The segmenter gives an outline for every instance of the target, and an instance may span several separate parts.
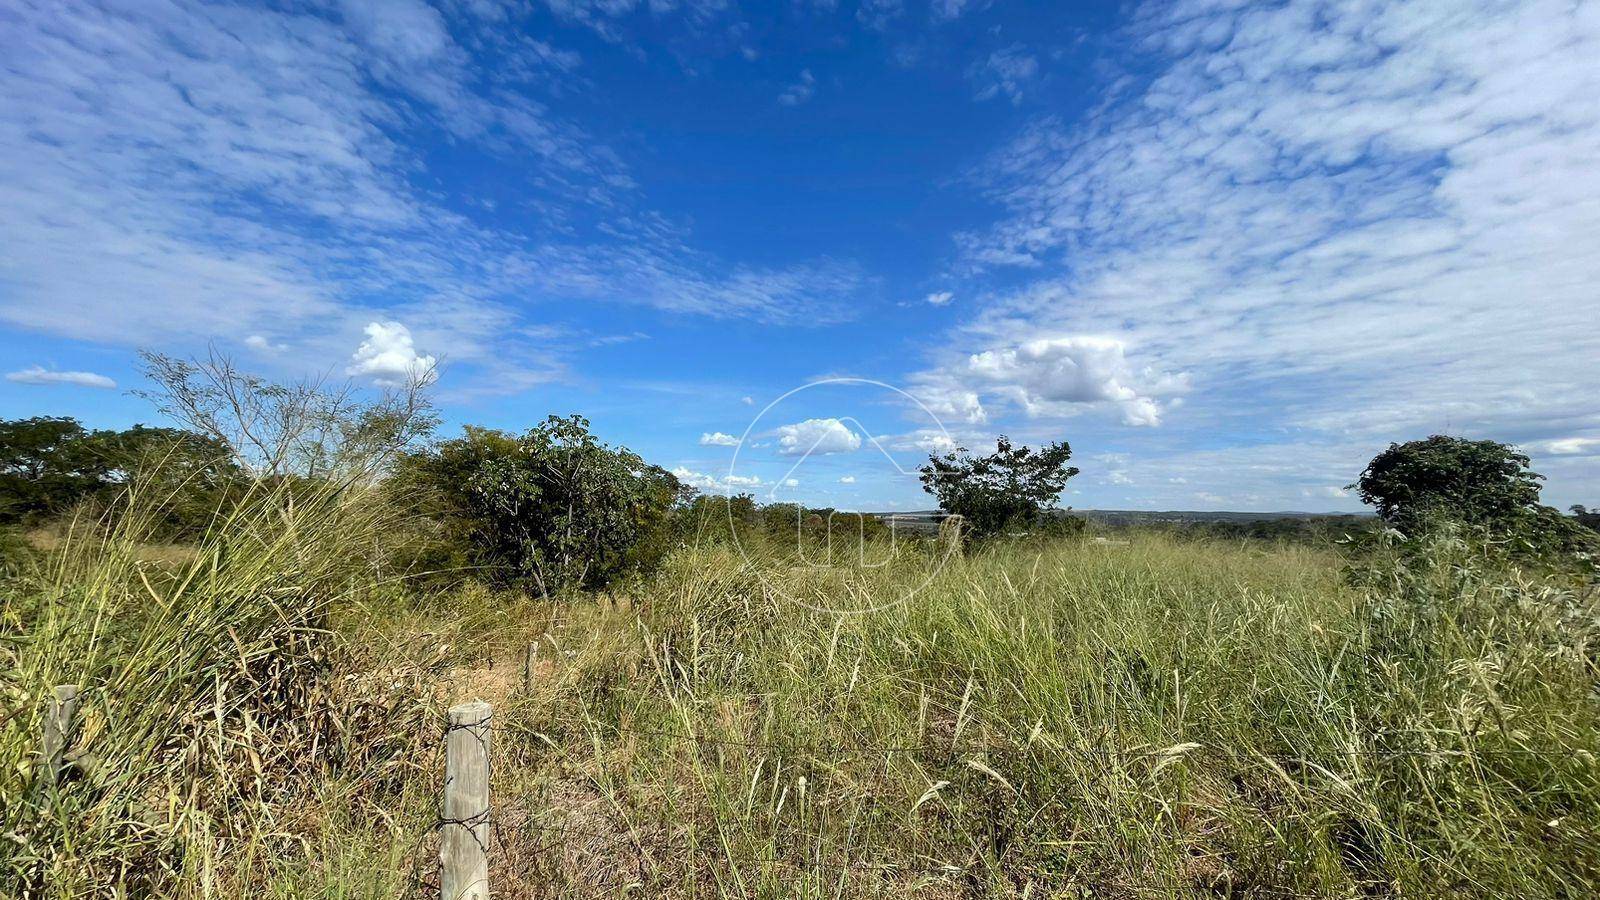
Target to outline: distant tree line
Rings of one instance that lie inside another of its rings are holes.
[[[431,371],[375,397],[313,381],[282,385],[243,372],[216,352],[199,360],[144,354],[151,400],[184,428],[136,426],[123,430],[91,430],[69,417],[0,420],[0,526],[31,526],[86,505],[107,505],[131,486],[161,492],[163,517],[156,531],[174,539],[198,533],[235,497],[264,480],[279,485],[316,484],[363,490],[404,513],[392,536],[395,555],[418,578],[447,582],[468,577],[551,596],[649,572],[680,542],[782,539],[826,545],[886,537],[890,527],[875,517],[781,503],[761,505],[748,495],[704,496],[627,448],[603,443],[581,416],[552,417],[520,434],[470,426],[456,439],[432,440],[438,420],[425,394]],[[1387,448],[1375,457],[1352,486],[1390,528],[1414,537],[1448,522],[1483,531],[1533,554],[1594,554],[1599,516],[1578,505],[1569,517],[1539,503],[1541,477],[1530,470],[1528,457],[1501,443],[1436,436]],[[1078,474],[1065,440],[1030,449],[1000,436],[993,453],[978,455],[961,448],[931,456],[919,474],[946,516],[960,516],[969,540],[1078,533],[1085,521],[1055,507],[1069,480]],[[1345,518],[1209,523],[1205,532],[1226,537],[1279,540],[1327,537],[1352,524]]]
[[[33,525],[62,515],[87,502],[105,503],[139,477],[152,480],[147,489],[164,492],[168,532],[174,535],[190,534],[201,527],[242,475],[226,448],[211,438],[181,429],[138,425],[122,430],[90,430],[74,419],[62,417],[37,417],[0,421],[0,525]]]

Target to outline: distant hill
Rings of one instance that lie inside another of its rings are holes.
[[[1190,526],[1223,525],[1241,526],[1267,522],[1332,522],[1365,523],[1376,517],[1370,512],[1345,513],[1341,512],[1275,511],[1254,512],[1199,510],[1172,510],[1168,511],[1072,509],[1055,511],[1062,515],[1076,515],[1098,524],[1114,527],[1169,525]],[[918,510],[869,513],[905,531],[935,531],[943,514],[936,510]]]
[[[1261,512],[1207,511],[1071,510],[1071,514],[1079,515],[1091,521],[1115,525],[1218,523],[1222,522],[1243,523],[1292,519],[1300,520],[1315,519],[1361,519],[1372,518],[1374,514],[1367,512],[1348,513],[1340,512],[1273,511]]]

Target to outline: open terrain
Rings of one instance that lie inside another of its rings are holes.
[[[13,895],[375,897],[434,894],[444,708],[470,698],[494,704],[492,880],[496,896],[1133,897],[1588,896],[1600,883],[1600,731],[1595,710],[1597,597],[1578,580],[1519,569],[1464,541],[1444,539],[1404,561],[1387,550],[1254,545],[1135,533],[1127,545],[1071,539],[1002,542],[948,559],[935,541],[876,546],[867,567],[838,553],[831,568],[805,564],[789,549],[715,542],[677,547],[656,574],[556,603],[470,586],[420,595],[363,550],[388,524],[372,507],[330,497],[286,511],[270,503],[234,514],[188,557],[143,557],[130,527],[72,534],[5,595],[4,878]],[[84,686],[72,768],[44,804],[23,803],[32,790],[43,696],[63,681]]]

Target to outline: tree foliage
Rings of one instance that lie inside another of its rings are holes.
[[[1577,524],[1595,531],[1600,532],[1600,509],[1590,509],[1581,504],[1575,504],[1570,507],[1571,514]]]
[[[1375,507],[1381,518],[1404,533],[1413,531],[1438,518],[1476,526],[1508,525],[1538,505],[1542,476],[1529,470],[1529,458],[1504,444],[1488,440],[1477,441],[1437,435],[1421,440],[1391,445],[1369,463],[1353,486],[1363,501]]]
[[[1581,518],[1567,516],[1539,502],[1542,476],[1529,469],[1529,458],[1503,443],[1436,435],[1427,439],[1391,445],[1370,462],[1353,487],[1392,526],[1409,537],[1418,537],[1439,524],[1463,525],[1506,546],[1509,551],[1521,557],[1570,562],[1577,559],[1587,566],[1600,559],[1600,539],[1581,525]]]
[[[919,469],[924,489],[937,498],[942,511],[963,516],[973,537],[985,537],[1020,528],[1036,528],[1042,523],[1047,509],[1055,504],[1069,479],[1080,472],[1068,463],[1072,453],[1066,441],[1046,445],[1037,450],[1013,444],[1004,436],[998,438],[996,451],[986,456],[971,456],[963,447],[943,455],[931,455],[928,464]]]
[[[552,417],[520,436],[471,426],[461,438],[444,441],[430,451],[409,454],[400,462],[393,484],[399,491],[415,494],[439,522],[440,555],[458,557],[494,581],[525,585],[548,597],[570,588],[602,586],[624,573],[651,568],[668,549],[670,512],[686,494],[675,477],[625,448],[607,446],[590,433],[588,420],[575,416]]]
[[[29,523],[65,513],[84,500],[107,500],[110,494],[137,478],[147,480],[149,489],[160,497],[165,521],[160,524],[169,536],[194,532],[210,514],[221,495],[239,475],[225,447],[202,436],[178,429],[138,425],[122,430],[88,430],[72,418],[36,417],[17,420],[0,420],[0,522]]]

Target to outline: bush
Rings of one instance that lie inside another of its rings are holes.
[[[937,497],[942,511],[962,516],[972,537],[981,538],[1016,531],[1038,530],[1067,483],[1080,470],[1067,464],[1072,452],[1066,442],[1049,444],[1036,451],[1026,446],[1013,446],[1005,436],[999,436],[995,453],[981,457],[968,456],[964,448],[931,458],[920,470],[923,489]]]
[[[552,417],[520,437],[489,429],[468,427],[463,438],[441,442],[434,450],[403,456],[390,483],[399,496],[411,496],[421,518],[436,521],[418,544],[422,568],[437,563],[459,562],[498,583],[526,587],[548,597],[572,588],[600,588],[621,575],[651,570],[670,547],[671,512],[684,493],[676,478],[624,448],[607,447],[589,432],[589,422],[580,416]]]
[[[1542,476],[1529,470],[1529,458],[1506,445],[1489,440],[1476,441],[1437,435],[1422,440],[1390,445],[1370,462],[1352,487],[1390,525],[1409,535],[1428,523],[1441,518],[1469,525],[1504,526],[1512,523],[1538,503]]]
[[[1373,505],[1387,523],[1411,539],[1420,540],[1437,531],[1460,526],[1516,556],[1554,563],[1577,563],[1589,569],[1600,556],[1600,540],[1577,521],[1539,503],[1541,475],[1530,470],[1528,457],[1499,442],[1475,441],[1437,435],[1424,440],[1392,445],[1370,462],[1354,486],[1364,501]]]

